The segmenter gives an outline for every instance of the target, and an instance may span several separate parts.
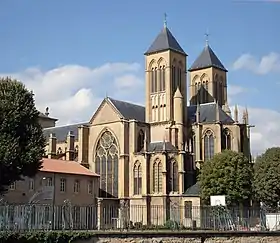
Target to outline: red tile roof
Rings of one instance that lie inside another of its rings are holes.
[[[99,176],[99,175],[91,171],[77,162],[73,161],[60,160],[56,159],[43,158],[43,162],[42,166],[44,166],[39,170],[43,172],[59,173],[72,174],[90,176]]]

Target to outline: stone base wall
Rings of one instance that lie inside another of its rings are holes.
[[[112,237],[108,238],[104,237],[95,237],[89,240],[80,241],[75,241],[75,243],[280,243],[280,236],[252,236],[250,237],[219,237],[203,239],[204,238],[197,238],[175,237],[168,237],[138,238],[140,237],[134,238],[118,238]]]

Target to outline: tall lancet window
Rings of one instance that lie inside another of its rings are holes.
[[[165,79],[166,74],[165,76],[165,74],[166,70],[164,65],[162,68],[162,84],[163,90],[164,92],[166,88],[165,85],[166,87],[165,81],[166,83]]]
[[[102,135],[98,142],[95,155],[95,169],[96,173],[100,175],[100,188],[115,197],[118,197],[118,165],[119,153],[117,144],[115,139],[111,132],[107,131],[102,134]]]
[[[134,195],[138,195],[142,194],[142,171],[141,164],[138,160],[134,165],[133,171],[134,183],[133,187],[134,189]]]
[[[206,161],[212,158],[213,158],[214,154],[214,136],[212,131],[208,130],[208,132],[207,130],[204,136],[204,161]]]
[[[144,144],[145,136],[143,130],[140,130],[138,134],[137,143],[137,152],[139,152],[144,148]]]
[[[223,92],[223,84],[224,83],[220,82],[219,87],[220,98],[220,102],[218,103],[222,104],[223,102],[224,97]]]
[[[176,162],[175,160],[170,163],[169,174],[170,180],[169,184],[171,193],[172,192],[176,192],[179,191],[179,180],[178,169],[178,165],[177,160]]]
[[[159,71],[159,91],[165,91],[165,66],[160,66]]]
[[[159,89],[158,84],[158,71],[156,67],[155,66],[154,73],[154,78],[155,88],[155,92],[158,92],[158,87]]]
[[[162,191],[162,164],[160,160],[158,158],[153,164],[153,193],[161,193]]]
[[[229,129],[227,128],[226,127],[223,131],[222,138],[222,148],[223,150],[228,149],[226,150],[231,150],[231,134]]]
[[[216,95],[216,97],[217,103],[220,99],[220,95],[219,93],[220,91],[218,79],[215,83]]]

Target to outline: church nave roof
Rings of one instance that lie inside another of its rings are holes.
[[[211,123],[215,123],[216,121],[216,103],[212,102],[213,103],[200,104],[200,122]],[[234,123],[234,121],[230,116],[225,113],[223,109],[219,106],[219,121],[225,124],[230,124]],[[192,105],[187,107],[187,110],[188,120],[189,118],[192,123],[196,122],[196,115],[197,107],[196,105]]]
[[[116,108],[123,117],[125,119],[134,119],[141,122],[145,122],[145,108],[146,107],[135,104],[123,101],[117,100],[109,97],[105,98]]]

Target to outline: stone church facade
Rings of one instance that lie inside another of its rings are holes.
[[[183,208],[192,205],[199,205],[199,193],[196,181],[196,176],[201,164],[212,158],[214,154],[226,149],[242,152],[250,158],[250,129],[247,109],[239,120],[237,107],[231,115],[227,100],[227,70],[208,44],[204,48],[192,66],[187,71],[187,55],[168,28],[165,25],[145,54],[145,107],[107,97],[102,102],[89,121],[86,123],[55,127],[55,119],[49,117],[48,113],[40,115],[46,120],[51,119],[44,131],[49,143],[46,149],[48,157],[69,160],[75,160],[100,175],[100,197],[104,202],[115,202],[142,208],[142,213],[135,215],[130,210],[130,218],[135,222],[140,221],[139,217],[147,223],[153,221],[159,212],[165,220],[170,213],[170,209],[176,205]],[[186,96],[188,88],[190,97]],[[191,104],[187,106],[188,99]]]

